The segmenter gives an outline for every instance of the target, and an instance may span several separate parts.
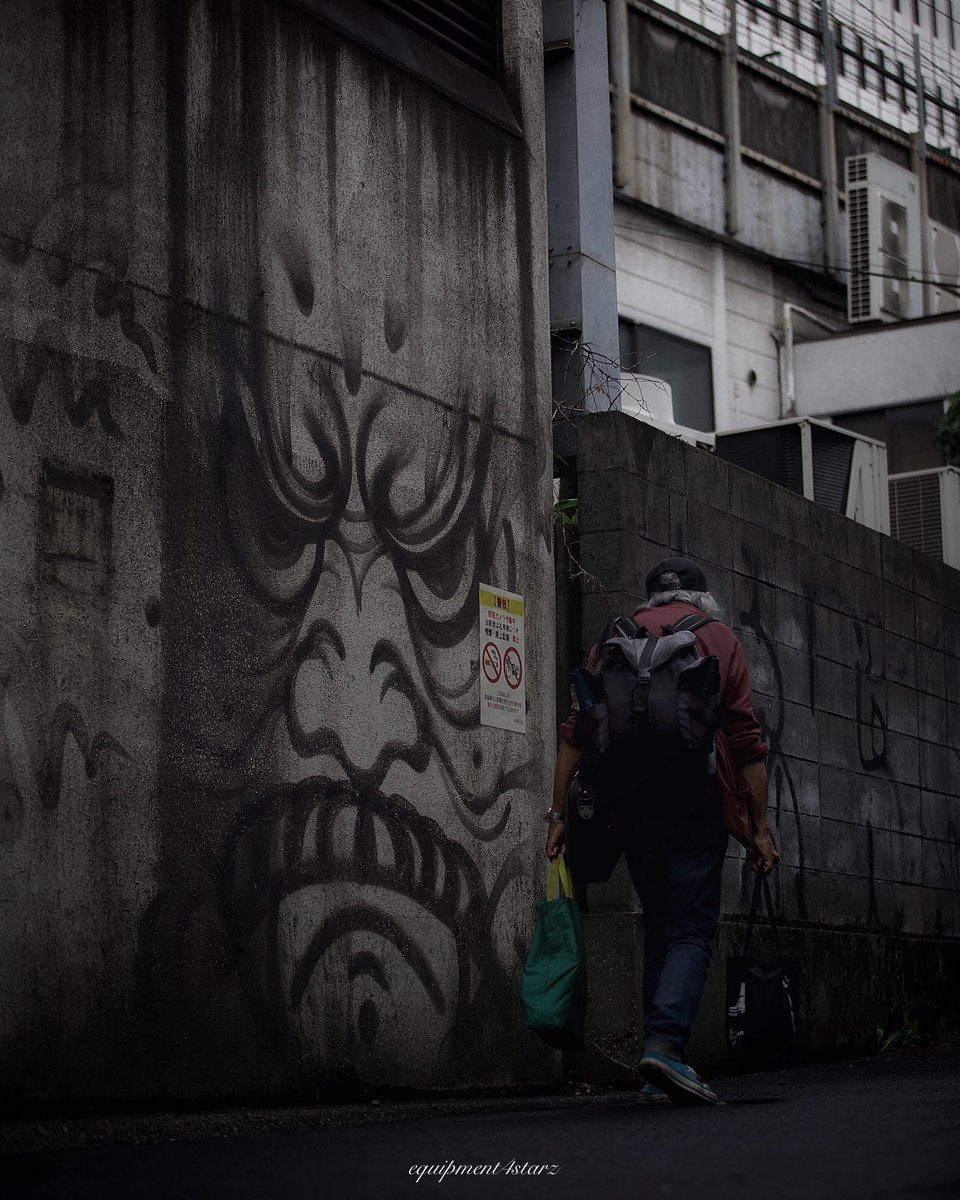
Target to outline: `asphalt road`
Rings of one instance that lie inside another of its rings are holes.
[[[765,1198],[960,1198],[960,1053],[925,1053],[719,1081],[718,1088],[727,1103],[718,1108],[641,1108],[628,1093],[593,1097],[558,1108],[502,1112],[453,1106],[450,1115],[412,1117],[410,1108],[384,1106],[374,1123],[288,1132],[245,1132],[227,1136],[196,1136],[188,1124],[159,1126],[145,1118],[141,1136],[172,1136],[183,1140],[13,1154],[0,1158],[0,1193],[4,1196],[143,1200],[202,1197],[259,1200],[413,1195],[559,1197],[580,1200],[642,1200],[646,1197]],[[487,1174],[424,1174],[419,1181],[410,1169],[446,1165],[490,1167]]]

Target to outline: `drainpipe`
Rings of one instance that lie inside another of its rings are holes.
[[[632,167],[629,150],[629,136],[632,113],[631,102],[630,58],[628,12],[627,0],[608,0],[608,28],[610,75],[613,93],[614,111],[613,174],[615,188],[630,190]]]
[[[930,274],[929,253],[926,233],[929,205],[926,138],[925,134],[926,112],[925,82],[922,74],[919,33],[914,33],[914,64],[918,113],[918,128],[913,140],[912,167],[919,180],[921,272],[921,313],[925,316],[930,315],[930,289],[927,284]]]
[[[781,398],[781,418],[786,419],[796,417],[796,397],[794,363],[792,305],[786,301],[783,306],[783,355],[784,363],[783,378],[784,386]]]
[[[782,330],[783,341],[782,348],[782,357],[781,420],[797,417],[797,401],[795,367],[793,313],[797,314],[829,333],[838,333],[842,331],[839,326],[793,303],[784,302],[783,307]]]
[[[728,31],[723,38],[722,76],[723,80],[722,105],[724,137],[725,227],[727,234],[734,236],[742,231],[740,192],[741,146],[738,72],[737,22],[736,0],[728,0]]]
[[[824,65],[826,82],[818,91],[820,154],[822,189],[823,258],[826,271],[833,275],[842,261],[839,236],[838,203],[839,186],[836,153],[836,135],[837,83],[836,54],[832,21],[828,0],[820,0],[820,18]]]

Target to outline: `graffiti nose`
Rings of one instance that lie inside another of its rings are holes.
[[[335,622],[321,617],[309,625],[300,639],[299,662],[291,691],[291,725],[298,751],[304,758],[325,754],[335,757],[351,779],[375,770],[381,779],[393,759],[402,758],[412,763],[423,740],[420,729],[422,705],[410,677],[400,632],[406,628],[402,610],[394,614],[390,600],[399,601],[395,591],[382,585],[371,597],[368,579],[362,606],[341,605],[342,618]]]

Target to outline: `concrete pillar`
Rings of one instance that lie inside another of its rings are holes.
[[[543,0],[551,331],[553,335],[554,398],[566,406],[594,411],[619,407],[619,352],[613,208],[611,137],[606,12],[604,0]]]

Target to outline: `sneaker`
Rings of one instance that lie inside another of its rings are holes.
[[[651,1083],[647,1083],[640,1092],[638,1098],[638,1102],[643,1105],[659,1105],[671,1103],[669,1096],[663,1090]]]
[[[640,1064],[640,1071],[644,1078],[664,1091],[672,1102],[679,1105],[711,1105],[720,1103],[718,1096],[697,1074],[690,1066],[678,1060],[651,1052],[643,1055]]]

